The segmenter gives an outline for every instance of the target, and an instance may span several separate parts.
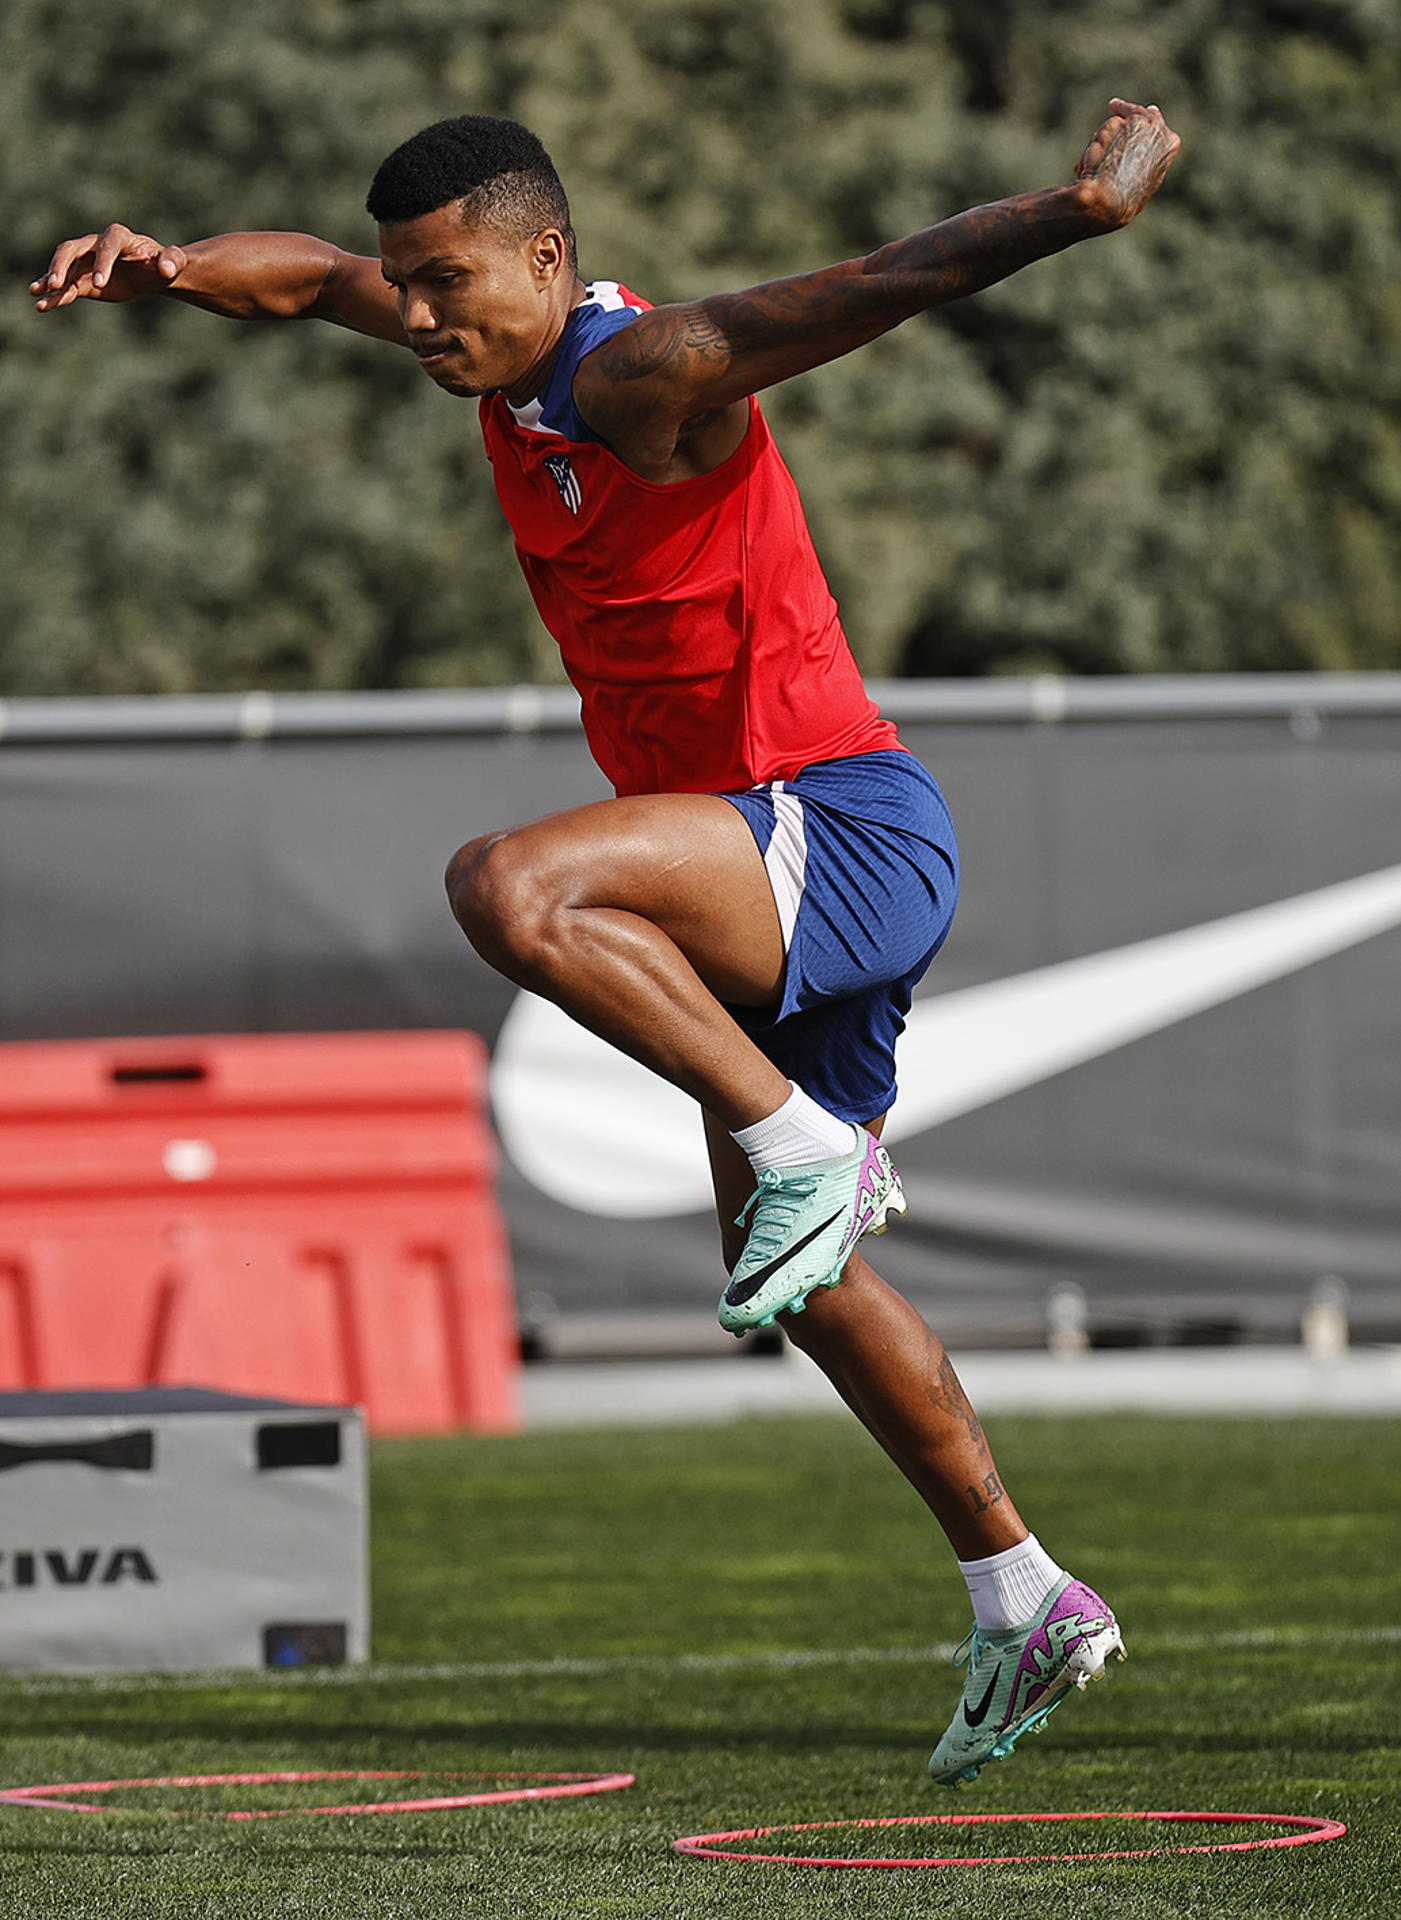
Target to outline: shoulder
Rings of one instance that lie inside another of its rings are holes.
[[[584,299],[572,310],[545,388],[527,409],[511,409],[520,424],[539,427],[585,443],[599,438],[579,412],[574,400],[574,381],[581,363],[601,344],[635,322],[651,306],[617,282],[595,280],[587,285]]]

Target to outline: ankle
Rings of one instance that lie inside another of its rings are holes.
[[[802,1089],[794,1085],[788,1099],[774,1112],[750,1126],[734,1131],[731,1136],[746,1154],[756,1175],[771,1169],[779,1169],[842,1157],[853,1152],[860,1142],[860,1130],[851,1123],[838,1119],[810,1098]]]
[[[1064,1570],[1046,1553],[1035,1536],[1029,1534],[1025,1540],[999,1553],[977,1560],[959,1562],[972,1601],[976,1625],[982,1632],[999,1632],[1030,1622],[1065,1575]]]

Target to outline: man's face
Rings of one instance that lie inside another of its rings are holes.
[[[455,203],[414,219],[379,228],[382,272],[396,292],[406,335],[424,370],[442,389],[467,398],[499,389],[529,398],[531,378],[555,345],[561,323],[561,298],[571,277],[559,235],[546,232],[520,242],[488,226],[465,224]]]

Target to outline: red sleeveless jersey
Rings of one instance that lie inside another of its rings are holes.
[[[899,746],[895,731],[867,696],[810,538],[796,488],[753,397],[746,440],[726,462],[709,474],[666,486],[632,473],[588,428],[572,403],[573,374],[586,354],[647,307],[615,283],[595,282],[569,319],[545,391],[525,408],[514,409],[499,392],[481,400],[482,428],[496,487],[534,601],[581,696],[583,724],[592,754],[619,793],[734,791],[795,774],[806,765]]]

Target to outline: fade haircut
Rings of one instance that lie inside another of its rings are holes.
[[[545,228],[559,229],[565,240],[570,267],[576,267],[576,248],[567,199],[553,163],[538,137],[516,122],[491,116],[465,115],[439,121],[415,134],[392,152],[378,168],[366,202],[367,210],[378,225],[394,225],[460,201],[464,221],[483,223],[523,242]]]

